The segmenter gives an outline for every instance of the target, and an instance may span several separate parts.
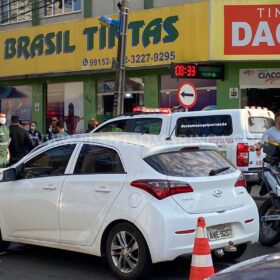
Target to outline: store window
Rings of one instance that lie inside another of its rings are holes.
[[[98,80],[98,98],[97,102],[98,112],[98,118],[102,121],[109,119],[113,116],[113,108],[114,90],[115,80]],[[126,79],[125,85],[124,104],[124,113],[128,113],[133,111],[133,106],[140,106],[144,104],[144,85],[142,77],[130,77]]]
[[[189,111],[212,110],[217,109],[216,102],[216,80],[204,79],[188,79],[190,80],[182,79],[174,79],[167,75],[163,75],[161,78],[161,88],[160,103],[161,107],[172,108],[176,108],[181,106],[178,100],[177,95],[179,85],[187,81],[193,84],[197,91],[198,96],[196,104],[191,108],[189,108]]]
[[[20,0],[22,1],[14,0],[4,0],[0,1],[1,4],[0,9],[0,23],[3,24],[7,24],[26,21],[30,21],[32,18],[32,0]]]
[[[0,87],[0,97],[1,95],[0,104],[0,111],[6,113],[7,119],[7,125],[10,125],[11,116],[17,115],[23,124],[24,128],[29,129],[29,125],[32,120],[32,87],[29,85],[24,85],[20,86],[10,86]]]
[[[53,83],[47,84],[47,112],[46,125],[47,129],[50,126],[51,120],[54,117],[64,120],[65,125],[65,129],[70,135],[84,132],[84,127],[83,118],[84,114],[83,103],[83,82],[73,82],[71,83]]]
[[[56,1],[50,0],[45,0],[44,6],[45,10],[44,15],[47,16],[53,16],[57,15],[66,14],[78,11],[82,10],[81,9],[81,0],[60,0]]]

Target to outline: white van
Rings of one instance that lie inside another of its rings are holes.
[[[268,128],[274,125],[274,114],[270,110],[259,108],[231,109],[223,110],[201,111],[170,113],[166,113],[166,109],[163,113],[156,109],[146,109],[141,107],[142,112],[134,113],[130,115],[123,115],[107,121],[98,126],[93,132],[110,132],[114,131],[127,132],[134,132],[163,135],[172,139],[179,137],[183,137],[189,142],[207,142],[216,143],[227,158],[241,170],[243,171],[249,186],[258,183],[261,171],[263,155],[262,151],[253,152],[249,151],[249,146],[259,141],[264,131]]]

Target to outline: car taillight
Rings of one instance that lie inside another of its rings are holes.
[[[249,164],[249,147],[247,143],[241,143],[237,144],[237,158],[236,163],[237,161],[237,166],[243,167],[244,166],[248,166]]]
[[[187,183],[179,181],[161,180],[156,180],[150,179],[152,180],[146,179],[148,180],[138,180],[131,182],[131,186],[142,189],[142,190],[146,191],[152,195],[156,198],[160,200],[172,195],[183,193],[193,192],[193,190],[191,186]]]
[[[241,174],[236,182],[234,186],[237,187],[244,187],[246,188],[247,186],[245,178],[243,174]]]

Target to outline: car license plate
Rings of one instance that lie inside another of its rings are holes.
[[[207,232],[209,241],[213,241],[230,238],[232,237],[232,228],[230,224],[224,224],[222,225],[210,227],[207,228]]]

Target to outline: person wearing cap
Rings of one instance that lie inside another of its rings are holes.
[[[89,120],[88,123],[88,130],[87,128],[86,133],[89,133],[98,126],[99,122],[98,124],[98,121],[93,118]]]
[[[0,113],[0,168],[4,168],[8,164],[9,158],[9,152],[8,148],[9,142],[9,128],[5,125],[6,123],[6,114],[1,112]]]

